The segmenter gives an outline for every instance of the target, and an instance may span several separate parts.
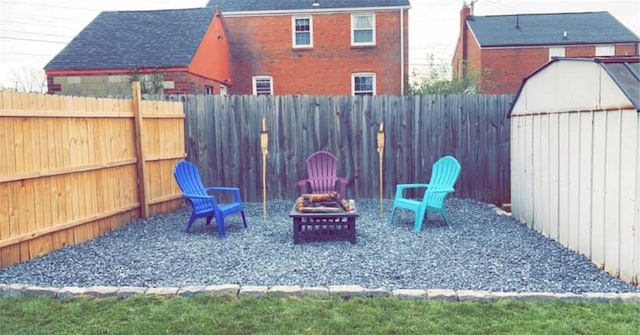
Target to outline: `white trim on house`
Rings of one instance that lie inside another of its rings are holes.
[[[355,80],[358,77],[365,77],[372,78],[371,96],[372,95],[376,95],[377,88],[376,85],[376,74],[372,72],[359,72],[355,73],[352,73],[351,78],[351,87],[352,95],[359,95],[369,90],[365,91],[362,90],[356,93]]]
[[[252,89],[253,95],[272,95],[274,94],[273,87],[273,78],[272,76],[264,75],[257,75],[252,77]],[[268,81],[269,87],[268,92],[266,91],[264,87],[262,87],[259,92],[258,83],[260,82],[264,84],[267,80]]]
[[[313,48],[313,17],[309,15],[305,15],[301,16],[292,16],[291,22],[292,22],[291,30],[292,38],[292,48],[296,49],[307,48]],[[297,38],[298,33],[296,30],[296,24],[297,20],[308,20],[309,24],[309,32],[305,32],[309,34],[309,44],[303,44],[297,45]]]
[[[366,13],[352,13],[351,16],[350,32],[351,34],[351,46],[376,46],[376,36],[377,32],[376,25],[376,17],[375,13],[364,12]],[[356,30],[365,31],[371,30],[372,35],[370,41],[362,42],[356,42]],[[370,17],[371,23],[370,21],[371,27],[356,27],[357,17]]]

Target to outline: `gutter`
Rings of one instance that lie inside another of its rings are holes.
[[[362,7],[340,8],[314,8],[306,9],[284,10],[273,10],[251,11],[231,11],[225,12],[223,7],[221,10],[226,18],[233,17],[262,16],[284,15],[301,14],[324,13],[341,13],[366,12],[370,12],[391,11],[399,9],[401,10],[410,8],[410,6],[390,6],[386,7]]]

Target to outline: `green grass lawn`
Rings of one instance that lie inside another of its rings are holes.
[[[67,300],[43,297],[0,298],[0,334],[233,334],[464,334],[640,334],[640,303],[564,302],[560,301],[540,302],[526,302],[510,300],[491,302],[452,302],[400,299],[395,297],[377,298],[356,298],[345,300],[335,297],[320,298],[302,297],[277,298],[269,297],[261,298],[226,296],[211,296],[177,297],[169,299],[144,295],[121,299],[75,299]]]

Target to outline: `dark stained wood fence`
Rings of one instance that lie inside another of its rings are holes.
[[[244,201],[262,202],[262,159],[260,147],[261,119],[266,118],[269,136],[266,174],[268,199],[293,199],[298,196],[297,181],[306,177],[304,160],[312,153],[321,149],[331,152],[339,158],[339,173],[350,179],[347,198],[378,198],[380,193],[377,136],[380,122],[384,122],[385,144],[382,168],[384,198],[393,198],[396,183],[428,182],[432,164],[441,156],[454,155],[462,165],[461,175],[456,185],[455,197],[470,198],[497,204],[510,202],[510,174],[509,121],[506,117],[514,96],[510,95],[392,96],[355,97],[347,96],[219,96],[190,95],[178,97],[185,104],[185,135],[187,159],[199,165],[206,185],[236,186],[241,188]]]

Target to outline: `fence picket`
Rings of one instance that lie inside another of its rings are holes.
[[[377,130],[380,122],[385,122],[385,148],[383,160],[383,186],[385,198],[393,197],[396,183],[428,181],[432,164],[443,155],[454,155],[459,159],[463,168],[455,196],[472,198],[491,203],[505,203],[510,201],[509,121],[506,117],[513,95],[429,95],[425,96],[215,96],[187,96],[171,100],[184,99],[186,149],[188,158],[202,168],[205,184],[240,186],[245,201],[262,201],[259,131],[263,117],[267,119],[269,138],[267,162],[267,187],[269,199],[294,199],[297,195],[296,181],[306,177],[304,159],[317,150],[328,150],[338,157],[340,174],[352,179],[348,192],[350,197],[379,197],[378,177]]]

